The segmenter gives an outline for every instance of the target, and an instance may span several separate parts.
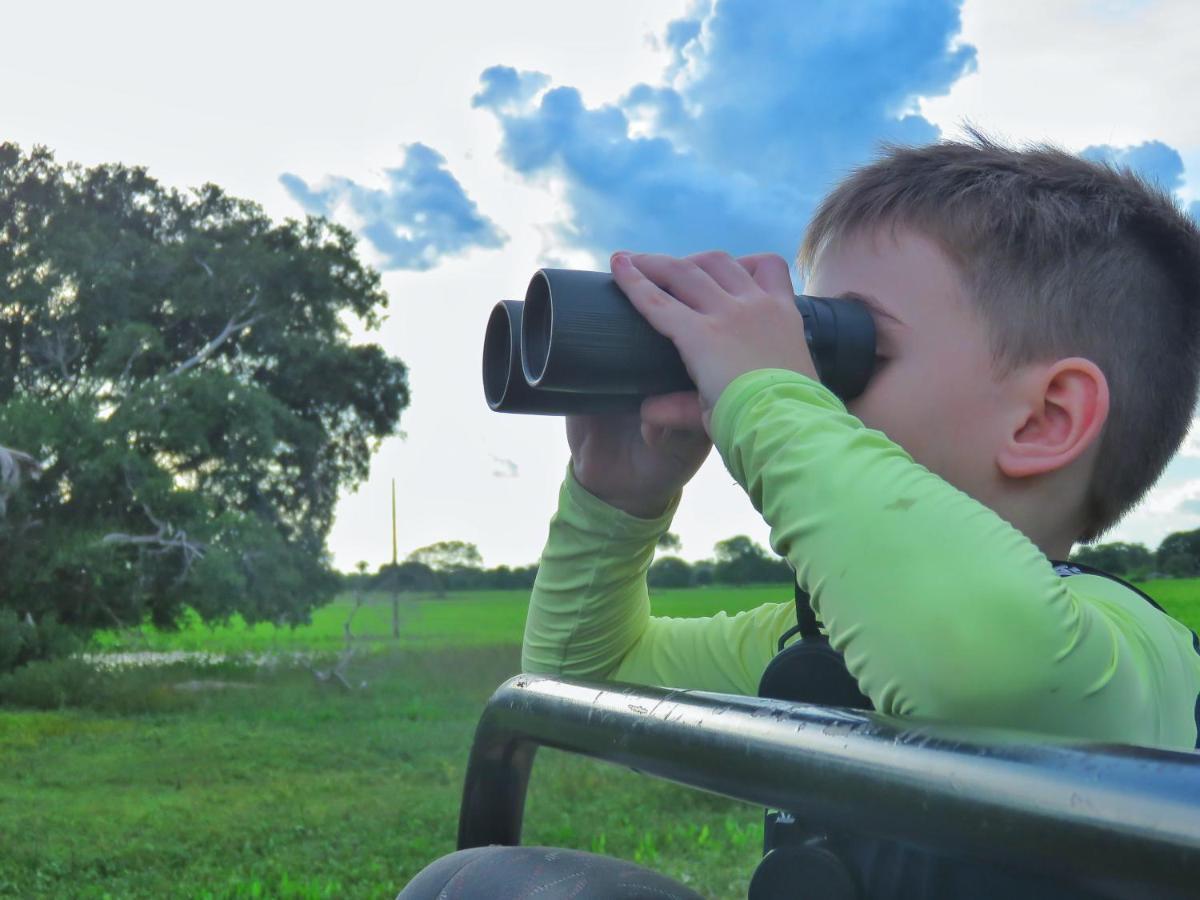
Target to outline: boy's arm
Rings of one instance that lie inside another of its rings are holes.
[[[770,369],[742,374],[724,390],[713,412],[711,435],[727,466],[771,527],[771,546],[790,560],[816,611],[860,686],[880,712],[996,725],[1140,743],[1162,741],[1162,678],[1173,671],[1172,696],[1195,688],[1159,657],[1141,624],[1162,615],[1138,597],[1116,616],[1112,607],[1073,592],[1070,579],[1060,578],[1036,545],[997,514],[922,467],[881,432],[868,429],[821,383],[793,371]],[[1157,652],[1171,657],[1176,648],[1158,647]]]
[[[732,616],[721,613],[713,617],[677,619],[650,616],[646,577],[658,538],[667,531],[678,504],[678,497],[659,519],[639,519],[601,501],[580,486],[569,463],[530,600],[523,645],[522,667],[525,672],[544,672],[588,679],[604,679],[753,694],[779,634],[795,622],[793,603],[770,604]]]

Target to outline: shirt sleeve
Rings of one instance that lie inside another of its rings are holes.
[[[1060,578],[1045,555],[1023,534],[996,513],[921,466],[881,432],[864,427],[823,384],[793,371],[767,369],[743,374],[725,389],[713,412],[711,433],[725,464],[770,526],[772,548],[788,559],[849,670],[880,712],[1116,741],[1192,747],[1196,735],[1187,704],[1195,702],[1198,670],[1179,646],[1188,631],[1126,588],[1096,596],[1093,577]]]
[[[524,671],[745,694],[756,694],[758,679],[774,651],[778,636],[796,620],[792,601],[766,605],[731,616],[723,613],[710,617],[681,618],[651,617],[646,577],[658,538],[669,529],[679,498],[657,519],[640,519],[605,503],[580,486],[569,463],[531,596],[523,643],[522,666]]]

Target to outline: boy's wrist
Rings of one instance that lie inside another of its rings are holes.
[[[568,463],[568,483],[573,488],[571,492],[576,500],[593,507],[597,504],[648,524],[672,515],[679,498],[679,492],[667,497],[645,496],[629,497],[610,495],[595,491],[581,480],[572,463]]]
[[[603,502],[636,518],[651,520],[661,518],[667,511],[671,504],[670,497],[661,501],[642,498],[632,499],[597,497]]]

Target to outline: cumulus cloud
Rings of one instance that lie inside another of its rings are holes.
[[[407,145],[402,166],[384,170],[384,187],[368,187],[345,177],[331,176],[313,187],[293,173],[284,173],[279,180],[291,196],[309,213],[352,221],[358,231],[382,257],[382,268],[424,271],[434,267],[443,257],[466,251],[473,247],[500,248],[508,237],[490,220],[483,216],[445,165],[446,159],[435,150],[419,142]]]
[[[791,256],[816,202],[849,167],[868,160],[880,142],[923,143],[938,138],[938,129],[917,112],[918,98],[940,95],[975,64],[975,48],[957,41],[961,16],[957,0],[904,0],[859,4],[820,0],[798,6],[785,0],[727,0],[695,3],[687,15],[667,26],[663,41],[671,56],[661,84],[633,84],[616,103],[586,107],[579,91],[569,86],[549,87],[549,76],[500,65],[484,70],[473,105],[494,113],[502,128],[501,159],[515,171],[532,179],[552,177],[562,182],[570,216],[556,234],[563,243],[605,257],[614,249],[626,248],[679,255],[717,247],[736,253],[771,251]]]
[[[1121,168],[1129,168],[1144,178],[1171,192],[1179,192],[1185,185],[1185,165],[1179,151],[1155,139],[1140,144],[1123,147],[1116,147],[1109,145],[1095,145],[1085,148],[1079,155],[1092,160],[1102,162]],[[1185,207],[1187,212],[1196,222],[1200,224],[1200,201],[1193,201]]]
[[[1110,145],[1095,145],[1085,148],[1079,155],[1094,161],[1107,163],[1119,168],[1129,168],[1144,178],[1158,183],[1162,188],[1173,192],[1178,190],[1184,185],[1184,165],[1181,155],[1173,148],[1157,140],[1152,140],[1136,145],[1118,148]]]

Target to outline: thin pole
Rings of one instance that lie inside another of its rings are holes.
[[[399,587],[394,568],[398,565],[397,544],[395,480],[393,477],[391,484],[392,527],[393,575],[392,622],[392,638],[399,638]]]

